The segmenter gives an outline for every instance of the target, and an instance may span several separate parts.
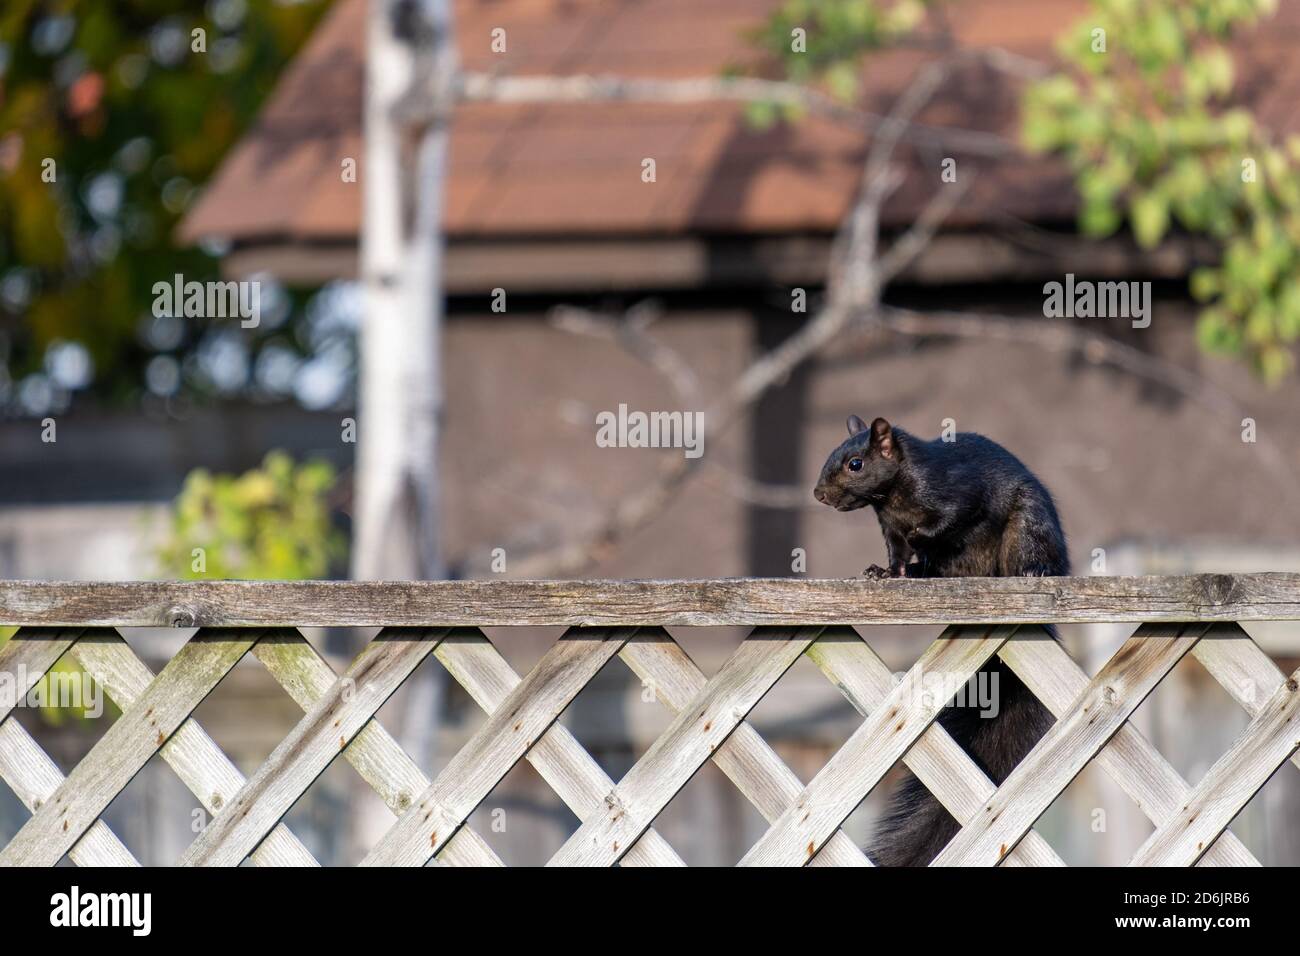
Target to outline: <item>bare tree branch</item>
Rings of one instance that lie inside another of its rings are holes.
[[[645,102],[679,104],[730,102],[739,103],[766,103],[796,107],[810,114],[874,132],[887,122],[888,116],[851,106],[817,89],[792,82],[749,77],[705,77],[678,79],[636,78],[613,75],[519,76],[466,72],[458,77],[458,100],[504,104],[539,104],[605,102]],[[972,156],[999,157],[1020,153],[1019,145],[998,134],[985,131],[933,126],[909,121],[900,136],[917,145],[932,145],[957,150]],[[1024,78],[1040,78],[1047,73],[1046,65],[997,48],[958,52],[957,56],[968,60],[977,58],[1006,74]],[[417,124],[424,121],[431,107],[429,98],[417,87],[394,110],[402,122]]]
[[[924,208],[912,226],[892,243],[887,253],[881,257],[878,269],[881,283],[887,283],[903,271],[927,248],[942,225],[968,193],[974,181],[974,174],[968,172],[963,178],[938,192]]]
[[[694,404],[699,391],[696,376],[690,366],[676,351],[660,342],[648,333],[648,327],[663,314],[658,303],[647,301],[636,304],[621,317],[602,315],[583,309],[563,305],[550,311],[549,320],[555,328],[573,334],[593,337],[616,343],[664,377],[671,386],[685,408]]]

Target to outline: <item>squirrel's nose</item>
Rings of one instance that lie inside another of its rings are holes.
[[[814,489],[813,494],[815,498],[818,502],[824,503],[826,499],[826,493],[820,486]]]

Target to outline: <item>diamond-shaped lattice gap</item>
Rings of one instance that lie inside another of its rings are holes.
[[[470,816],[467,822],[508,866],[543,866],[578,827],[581,822],[525,758],[515,764]]]
[[[191,714],[245,777],[251,776],[302,717],[303,711],[251,651],[243,657]]]
[[[448,671],[432,652],[417,667],[376,713],[376,717],[429,780],[433,780],[447,763],[479,729],[487,718],[487,714]]]
[[[767,828],[767,824],[750,802],[712,761],[707,761],[667,805],[655,821],[655,828],[690,866],[729,866],[737,863]]]
[[[805,654],[793,664],[749,714],[748,721],[777,752],[802,783],[807,783],[858,728],[864,719],[840,691]]]
[[[338,755],[298,799],[283,818],[283,822],[323,866],[357,865],[397,819],[379,795],[362,779],[343,756]]]
[[[1129,721],[1140,730],[1189,784],[1195,786],[1250,722],[1250,716],[1190,652],[1182,658],[1133,714]]]
[[[606,774],[617,784],[670,723],[674,713],[654,698],[651,692],[617,655],[607,663],[579,692],[557,720],[566,727]]]
[[[522,678],[530,672],[543,656],[566,632],[566,627],[484,627],[479,630],[493,645],[514,671]]]
[[[754,629],[746,627],[684,627],[665,630],[706,676],[712,677]]]
[[[143,866],[172,866],[211,817],[159,753],[155,753],[123,790],[118,793],[100,817]]]
[[[105,694],[102,698],[102,714],[95,718],[93,712],[76,708],[43,708],[23,706],[15,709],[8,719],[15,720],[24,727],[65,775],[79,764],[121,715]]]
[[[1049,807],[1035,824],[1035,828],[1067,864],[1073,866],[1123,866],[1155,829],[1146,816],[1100,765],[1094,761],[1089,763]]]

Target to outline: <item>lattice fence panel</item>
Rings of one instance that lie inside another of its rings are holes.
[[[367,865],[502,865],[496,853],[465,821],[517,763],[526,759],[581,823],[552,859],[551,865],[682,865],[682,858],[654,827],[655,820],[705,762],[712,761],[769,824],[741,865],[871,865],[841,826],[895,763],[902,761],[964,826],[935,861],[936,865],[1063,865],[1033,824],[1088,763],[1095,761],[1139,806],[1156,828],[1131,862],[1144,865],[1252,865],[1258,862],[1227,826],[1271,775],[1300,749],[1298,673],[1285,677],[1236,623],[1142,624],[1092,679],[1039,626],[1008,623],[949,626],[898,682],[860,634],[844,626],[760,626],[708,678],[666,630],[655,626],[571,627],[525,676],[517,674],[490,640],[476,628],[387,627],[339,675],[295,628],[201,628],[155,676],[113,629],[27,627],[0,648],[0,674],[22,675],[0,707],[0,776],[33,814],[0,853],[3,865],[53,865],[66,854],[78,865],[138,865],[132,854],[99,817],[155,753],[165,760],[213,818],[181,856],[183,865],[316,865],[316,860],[281,820],[333,760],[344,758],[394,813],[394,823],[362,861]],[[998,787],[934,719],[946,702],[929,681],[938,673],[948,688],[964,682],[998,654],[1057,719],[1047,735]],[[1252,722],[1195,787],[1188,784],[1129,720],[1139,705],[1187,654],[1193,654],[1250,716]],[[803,783],[746,718],[800,655],[807,655],[863,718],[859,727],[810,781]],[[622,778],[614,782],[558,718],[586,685],[616,656],[644,682],[673,716],[667,728]],[[249,652],[301,708],[302,718],[247,780],[191,715],[203,700]],[[375,713],[431,653],[483,711],[486,720],[432,780],[375,718]],[[64,655],[102,685],[122,714],[66,778],[12,714],[20,699]]]

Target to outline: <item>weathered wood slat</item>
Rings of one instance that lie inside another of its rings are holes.
[[[1131,866],[1189,866],[1194,864],[1275,771],[1300,747],[1300,674],[1300,668],[1279,686],[1227,752],[1208,771],[1176,815],[1153,833],[1130,861]]]
[[[6,720],[0,726],[0,778],[6,782],[27,808],[34,813],[57,789],[64,779],[57,766],[16,720]],[[67,855],[79,866],[131,867],[141,865],[102,820],[96,820],[69,850]]]
[[[0,624],[64,626],[419,626],[564,625],[569,626],[778,625],[783,626],[884,623],[1105,622],[1300,620],[1300,573],[1149,577],[979,578],[876,580],[729,579],[685,581],[446,581],[398,583],[352,582],[0,582]]]
[[[614,783],[565,726],[557,722],[552,724],[524,756],[579,819],[584,819],[599,809],[602,797],[613,788]],[[497,649],[481,633],[455,632],[434,651],[439,660],[485,712],[491,714],[501,706],[521,680]],[[624,859],[625,866],[685,866],[684,862],[661,835],[651,828],[632,848]],[[462,827],[452,844],[466,828]]]
[[[713,755],[713,761],[770,824],[774,822],[803,790],[803,784],[749,722],[743,720]],[[655,696],[676,715],[703,691],[709,681],[689,656],[665,631],[657,630],[640,634],[623,649],[620,656],[637,675],[654,689]],[[843,831],[837,831],[818,856],[819,866],[870,866],[870,862],[860,848]],[[625,866],[635,846],[622,861]]]
[[[376,792],[394,814],[400,815],[429,784],[428,778],[375,718],[371,717],[343,751],[343,756]],[[298,631],[263,638],[251,652],[305,712],[335,684],[337,676],[331,667]],[[504,866],[502,861],[478,833],[466,827],[444,848],[438,861],[457,866]],[[279,828],[281,823],[250,857],[255,861]]]
[[[1053,801],[1124,724],[1139,705],[1206,630],[1206,625],[1145,625],[1121,646],[1076,701],[1011,773],[992,798],[933,861],[934,866],[992,866],[999,863]]]
[[[362,861],[365,866],[421,866],[446,843],[480,802],[543,735],[583,687],[620,649],[636,630],[629,628],[607,629],[573,630],[551,647],[528,675],[511,691],[470,740],[446,766],[430,786]]]
[[[1100,751],[1094,760],[1136,803],[1156,826],[1163,824],[1178,810],[1191,790],[1190,786],[1132,723],[1126,722]],[[1039,700],[1059,719],[1088,688],[1088,676],[1060,645],[1049,639],[1041,629],[1024,628],[1004,647],[1000,655]],[[1259,866],[1259,862],[1234,834],[1226,831],[1201,859],[1201,866]],[[1191,651],[1196,656],[1208,634]],[[1028,639],[1036,631],[1041,640]],[[1277,684],[1283,679],[1279,671]]]
[[[181,857],[180,865],[237,866],[248,856],[306,790],[445,635],[443,630],[386,630],[367,645],[341,677],[316,702],[221,813],[202,832]]]
[[[930,645],[904,677],[806,787],[799,797],[740,861],[741,866],[803,866],[816,855],[832,832],[838,828],[886,773],[931,724],[950,697],[933,692],[929,683],[936,674],[954,688],[968,681],[1013,633],[1015,626],[990,627],[950,628]]]
[[[208,813],[215,816],[245,783],[244,776],[196,721],[191,717],[184,720],[159,751],[159,755],[177,775]],[[134,707],[147,690],[155,675],[116,632],[108,631],[85,635],[71,650],[71,657],[103,687],[110,699],[124,712]],[[278,826],[251,857],[258,866],[317,866],[317,861],[300,841],[286,827]]]
[[[53,866],[82,835],[109,804],[261,635],[257,630],[199,632],[176,654],[130,710],[117,720],[38,811],[25,824],[0,854],[0,865]]]
[[[697,770],[721,746],[750,711],[821,632],[820,626],[789,629],[758,629],[747,637],[700,693],[695,696],[605,799],[601,813],[587,819],[549,862],[548,866],[610,866],[616,864]]]
[[[970,821],[997,788],[938,721],[930,725],[903,757],[904,763],[958,821]],[[892,672],[869,645],[852,629],[840,628],[823,634],[806,654],[838,688],[861,715],[865,718],[884,701],[894,687]],[[1064,862],[1041,835],[1032,829],[1003,865],[1046,866],[1065,866]],[[811,862],[815,865],[823,858],[830,847],[829,842]]]

